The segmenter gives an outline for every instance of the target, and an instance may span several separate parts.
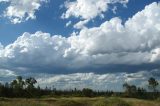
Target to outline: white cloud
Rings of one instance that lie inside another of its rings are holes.
[[[10,21],[14,24],[20,23],[24,21],[26,21],[30,19],[34,19],[36,18],[35,13],[41,6],[43,2],[47,2],[49,0],[1,0],[4,1],[9,2],[9,5],[4,12],[4,16],[10,19]]]
[[[63,66],[64,64],[64,59],[61,57],[64,50],[67,46],[67,43],[66,38],[65,38],[61,36],[56,36],[56,35],[52,37],[47,33],[37,32],[34,34],[25,33],[17,39],[14,43],[9,45],[4,48],[0,54],[1,61],[0,62],[0,63],[7,62],[6,64],[10,64],[12,66],[17,66],[18,70],[20,68],[18,67],[25,68],[31,68],[38,67],[57,66]]]
[[[121,19],[117,18],[113,18],[109,21],[105,22],[98,27],[88,28],[84,28],[77,34],[73,34],[67,38],[60,35],[55,35],[51,36],[50,34],[41,32],[36,32],[35,34],[25,33],[17,39],[14,43],[9,45],[5,47],[1,47],[0,54],[0,66],[5,68],[21,70],[32,71],[38,71],[45,72],[45,71],[53,73],[61,73],[79,72],[85,70],[89,70],[86,72],[93,70],[102,70],[100,68],[109,65],[130,65],[153,64],[158,64],[157,60],[160,60],[159,52],[160,44],[160,30],[158,26],[160,25],[160,4],[153,3],[145,7],[145,9],[141,11],[136,14],[131,18],[124,23],[124,26],[121,22]],[[113,70],[104,70],[107,71],[115,71]],[[118,70],[121,71],[126,71],[124,70]],[[157,51],[154,53],[152,52]],[[63,70],[65,71],[58,71]]]
[[[114,14],[118,13],[116,12],[117,10],[117,6],[114,6],[112,10]]]
[[[158,49],[154,49],[152,52],[151,62],[156,62],[154,61],[159,62],[160,60],[160,48],[156,48]]]
[[[0,50],[3,50],[3,46],[0,42]]]
[[[85,24],[86,24],[90,21],[88,20],[82,20],[84,21],[80,21],[74,25],[74,28],[78,29],[82,29],[85,28]]]
[[[67,1],[65,4],[65,6],[67,9],[66,14],[65,12],[62,16],[62,18],[68,18],[72,16],[79,18],[78,17],[85,19],[92,19],[96,17],[97,16],[103,15],[103,11],[104,12],[108,10],[108,4],[110,4],[119,3],[124,4],[128,3],[128,0],[78,0],[71,2]]]
[[[4,69],[0,69],[0,78],[3,77],[12,77],[17,75],[12,71]]]
[[[79,51],[81,54],[88,55],[96,55],[98,54],[103,56],[104,55],[114,56],[115,57],[121,53],[125,56],[132,54],[136,54],[140,56],[140,54],[144,54],[144,59],[146,55],[147,56],[149,57],[148,52],[151,52],[152,49],[155,49],[160,47],[160,36],[159,38],[160,32],[159,27],[157,27],[160,23],[160,12],[159,14],[160,9],[160,5],[156,3],[152,3],[143,10],[143,11],[139,12],[134,16],[127,21],[122,26],[121,19],[117,18],[114,18],[109,21],[104,22],[100,27],[96,27],[87,29],[87,28],[81,30],[78,36],[73,36],[70,38],[72,47],[68,49],[70,50],[66,53],[66,56],[70,54],[69,52],[71,51],[71,56],[73,54],[72,53],[71,49],[75,51]]]
[[[120,84],[122,84],[124,80],[123,78],[122,80],[122,75],[124,74],[119,74],[120,77],[121,75],[121,79],[118,78],[117,75],[113,74],[103,74],[103,75],[91,73],[74,73],[76,74],[59,75],[43,75],[43,77],[40,76],[38,79],[38,81],[40,85],[45,87],[45,85],[50,85],[52,86],[53,84],[56,88],[61,89],[73,89],[75,88],[82,89],[86,87],[91,88],[95,90],[105,90],[114,88],[114,84],[118,84],[117,86],[121,86]]]
[[[0,0],[0,2],[8,2],[10,0]]]
[[[60,35],[51,35],[48,33],[44,33],[39,31],[34,34],[25,33],[21,36],[13,43],[6,46],[0,45],[0,79],[5,77],[7,81],[9,79],[6,77],[15,77],[17,73],[22,73],[19,75],[28,75],[25,73],[31,73],[38,81],[41,86],[52,85],[60,89],[64,89],[77,88],[81,89],[84,87],[89,87],[96,90],[104,90],[109,89],[120,90],[120,85],[121,87],[124,82],[128,82],[140,86],[145,86],[149,77],[156,77],[159,81],[160,70],[159,72],[160,52],[160,10],[160,4],[153,3],[145,7],[145,9],[139,12],[129,19],[123,24],[121,19],[115,17],[110,20],[103,23],[98,27],[89,28],[85,27],[80,27],[82,28],[79,33],[74,33],[69,37],[63,37]],[[143,67],[144,64],[158,65],[158,70],[157,67],[150,67],[150,69],[138,72],[135,71],[141,70],[134,67],[138,66]],[[131,69],[121,70],[119,65],[123,65],[132,66],[135,73],[130,73]],[[105,66],[108,67],[113,65],[118,68],[119,73],[107,73],[112,72],[116,71],[111,67],[111,70],[107,70]],[[35,75],[31,72],[36,72]],[[11,70],[17,70],[15,71],[9,71]],[[51,73],[53,74],[46,74]],[[103,74],[96,74],[101,73]]]
[[[68,21],[66,24],[66,27],[70,26],[72,23],[72,21]]]
[[[135,73],[113,73],[103,74],[85,73],[80,73],[60,75],[49,75],[45,74],[37,76],[37,79],[39,83],[42,87],[45,87],[46,85],[50,85],[51,88],[54,84],[54,88],[55,87],[59,89],[72,89],[76,88],[80,89],[87,88],[85,87],[91,88],[95,90],[114,90],[119,91],[123,90],[122,85],[126,82],[131,83],[129,84],[134,84],[137,86],[141,87],[145,87],[148,85],[145,85],[147,82],[149,78],[149,77],[153,77],[158,78],[157,80],[159,81],[160,79],[159,78],[154,76],[154,73],[160,73],[160,71],[159,70],[155,71],[154,70],[149,72],[147,71],[142,71]]]
[[[65,6],[67,10],[65,11],[67,12],[63,13],[61,17],[64,19],[66,18],[70,18],[72,16],[77,18],[81,18],[81,19],[86,21],[81,21],[78,23],[77,23],[78,25],[84,23],[86,24],[88,22],[92,19],[93,19],[98,16],[101,16],[99,17],[104,18],[104,12],[106,12],[108,10],[109,6],[109,4],[112,4],[119,3],[124,5],[128,3],[130,1],[128,0],[78,0],[74,1],[71,1],[73,2],[69,1],[65,2]],[[77,28],[77,25],[75,25],[75,28]],[[78,29],[80,29],[79,26]]]

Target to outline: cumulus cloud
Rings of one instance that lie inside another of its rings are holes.
[[[3,0],[1,1],[9,2],[9,5],[4,12],[4,16],[8,18],[13,24],[22,23],[20,22],[26,21],[30,19],[34,19],[36,18],[35,13],[41,6],[43,2],[47,2],[49,0]]]
[[[0,48],[0,65],[1,67],[13,70],[28,71],[59,73],[91,72],[93,71],[98,73],[101,72],[103,73],[116,71],[114,70],[117,66],[118,71],[131,71],[129,67],[135,71],[140,70],[143,66],[146,68],[159,68],[159,63],[158,63],[160,56],[159,57],[160,39],[160,27],[159,29],[160,21],[160,4],[155,2],[145,7],[145,9],[139,12],[129,19],[123,24],[121,19],[115,17],[110,20],[103,23],[98,27],[88,28],[86,27],[82,29],[78,34],[74,33],[69,37],[67,38],[60,35],[50,35],[49,33],[37,32],[35,34],[25,33],[21,36],[13,43],[4,47],[2,45]],[[148,65],[152,63],[152,67]]]
[[[128,3],[128,0],[77,0],[72,2],[68,1],[65,3],[65,7],[67,8],[66,14],[65,12],[62,16],[62,18],[68,18],[72,16],[77,17],[79,17],[83,19],[92,19],[96,17],[96,16],[100,16],[103,15],[103,12],[107,11],[109,3],[110,4],[119,3],[124,4]]]
[[[62,59],[62,54],[65,48],[67,48],[67,43],[66,38],[56,35],[52,37],[51,36],[51,35],[47,33],[37,32],[34,34],[25,33],[17,39],[14,43],[7,46],[0,52],[0,56],[1,60],[0,62],[7,64],[10,66],[16,67],[18,69],[23,69],[24,71],[31,68],[31,69],[43,67],[50,67],[52,66],[59,67],[64,65],[65,66],[64,62],[65,62],[63,58]]]
[[[100,27],[89,28],[84,29],[80,31],[79,38],[84,41],[82,44],[76,44],[78,45],[82,45],[85,50],[84,52],[88,52],[91,54],[96,54],[97,50],[100,54],[110,53],[125,52],[130,52],[149,51],[160,46],[159,43],[159,38],[160,28],[158,27],[160,24],[160,13],[159,15],[160,8],[160,4],[154,3],[153,3],[148,6],[144,7],[146,8],[140,12],[139,12],[133,16],[133,17],[126,21],[124,25],[122,25],[122,20],[118,18],[113,18],[109,21],[107,21],[100,25]]]
[[[128,3],[130,1],[128,0],[77,0],[75,1],[69,1],[65,2],[65,6],[67,10],[65,11],[67,12],[63,13],[61,17],[64,19],[66,18],[70,18],[72,16],[78,18],[80,18],[84,20],[88,20],[88,21],[95,18],[95,17],[100,16],[102,18],[104,18],[104,11],[105,13],[108,9],[110,4],[112,4],[119,3],[124,5]],[[82,22],[78,22],[81,23],[82,25]],[[83,23],[85,24],[88,22]],[[75,28],[77,28],[76,26]]]

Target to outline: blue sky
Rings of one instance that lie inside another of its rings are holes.
[[[119,90],[122,87],[115,87],[116,83],[120,86],[125,82],[130,82],[142,86],[146,86],[146,82],[149,77],[155,77],[159,80],[160,66],[160,19],[160,0],[100,0],[96,1],[92,0],[29,0],[27,1],[23,0],[19,1],[15,0],[0,0],[0,82],[9,81],[18,75],[26,76],[33,76],[37,78],[41,86],[49,85],[53,84],[57,87],[62,88],[78,87],[76,83],[81,83],[84,87],[88,87],[98,89],[111,89]],[[100,88],[105,84],[105,88]],[[62,81],[65,84],[61,84]]]
[[[59,34],[65,36],[70,36],[71,33],[75,30],[72,26],[68,27],[65,27],[65,25],[67,22],[67,21],[71,20],[74,22],[78,22],[78,20],[73,17],[70,19],[68,19],[64,20],[60,18],[63,12],[65,12],[65,8],[60,8],[60,6],[64,4],[65,0],[50,0],[50,2],[45,4],[40,7],[39,11],[35,11],[37,12],[35,13],[37,18],[35,20],[31,20],[24,22],[20,24],[14,24],[10,23],[10,21],[5,18],[7,17],[2,17],[0,20],[1,25],[0,26],[1,30],[0,31],[1,38],[0,36],[0,42],[4,45],[10,44],[10,43],[14,42],[17,38],[19,35],[20,37],[23,32],[29,32],[33,33],[37,31],[41,31],[46,32],[53,34]],[[131,17],[136,13],[141,10],[144,9],[145,6],[155,1],[157,2],[160,0],[139,0],[141,1],[135,0],[130,0],[128,4],[127,2],[127,8],[124,8],[122,5],[118,4],[111,5],[111,7],[118,5],[118,9],[116,14],[114,14],[111,10],[111,9],[105,13],[105,17],[106,18],[102,19],[99,17],[97,17],[97,18],[93,20],[95,21],[90,23],[89,27],[98,26],[102,23],[114,17],[119,17],[124,21]],[[0,12],[2,16],[3,12],[8,5],[6,4],[8,3],[1,3],[0,6]]]

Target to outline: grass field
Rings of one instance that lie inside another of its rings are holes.
[[[15,98],[13,99],[4,98],[0,98],[0,106],[160,106],[160,101],[158,100],[153,101],[143,100],[128,98],[116,98],[112,97],[108,98],[101,97],[93,98],[88,98],[70,97],[68,98],[53,98],[37,99],[19,99]]]

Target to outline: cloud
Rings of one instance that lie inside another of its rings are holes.
[[[0,2],[8,2],[10,0],[0,0]]]
[[[102,13],[108,10],[108,5],[110,4],[119,3],[124,4],[128,3],[128,0],[77,0],[72,2],[67,1],[65,4],[66,10],[67,8],[66,14],[65,12],[62,16],[62,18],[68,18],[72,16],[79,18],[77,17],[79,17],[83,19],[92,19],[98,16],[100,16],[104,14]]]
[[[139,87],[143,87],[147,88],[148,80],[151,76],[152,77],[156,78],[156,80],[160,81],[159,74],[160,76],[160,70],[158,69],[153,70],[149,71],[141,71],[133,73],[120,72],[118,73],[112,73],[98,74],[90,72],[91,73],[82,73],[64,74],[60,74],[62,75],[56,74],[37,73],[25,73],[18,74],[12,71],[3,69],[0,69],[0,82],[2,83],[9,82],[17,77],[17,75],[22,75],[24,79],[32,76],[38,81],[38,85],[39,85],[43,88],[47,87],[45,86],[51,87],[55,87],[58,89],[66,90],[77,88],[77,89],[90,88],[94,90],[108,90],[121,91],[123,90],[122,85],[126,82],[130,84],[134,84]]]
[[[72,23],[72,21],[68,21],[66,24],[66,27],[70,26]]]
[[[90,20],[96,18],[97,16],[101,16],[99,17],[104,18],[104,11],[105,13],[108,9],[110,4],[114,4],[119,3],[125,5],[130,1],[128,0],[77,0],[75,1],[66,1],[65,4],[65,8],[67,9],[65,13],[63,13],[61,17],[62,19],[66,19],[72,17],[72,16],[76,18],[81,18],[79,19],[85,20],[84,24],[85,24]],[[81,20],[79,23],[79,24],[81,23],[82,24]],[[87,22],[85,21],[87,20]],[[75,28],[77,28],[76,26]]]
[[[59,75],[49,75],[45,74],[37,76],[37,79],[42,88],[43,87],[47,86],[45,85],[50,85],[51,88],[53,86],[59,89],[73,89],[75,88],[82,89],[86,87],[91,88],[95,90],[110,90],[121,91],[123,90],[122,85],[126,82],[132,84],[134,84],[140,87],[146,87],[148,82],[147,82],[150,77],[154,77],[157,78],[158,82],[160,80],[158,76],[156,77],[154,73],[159,73],[160,75],[160,71],[158,70],[154,70],[150,71],[142,71],[135,73],[124,73],[126,72],[120,73],[113,73],[103,74],[85,73],[79,73]]]
[[[36,18],[35,13],[38,9],[39,11],[40,6],[41,8],[42,3],[49,1],[47,0],[1,0],[4,1],[9,2],[9,5],[4,12],[4,17],[6,17],[14,24],[20,23],[24,21],[26,21],[30,19],[34,19]]]
[[[0,83],[2,83],[9,82],[17,76],[15,72],[10,70],[4,69],[0,69]]]
[[[159,62],[160,58],[159,54],[160,42],[160,27],[159,29],[160,21],[160,4],[155,2],[145,7],[145,9],[139,12],[129,19],[123,24],[121,19],[116,17],[110,20],[103,23],[98,27],[88,28],[86,27],[80,30],[78,34],[74,33],[69,37],[67,38],[60,35],[52,35],[48,33],[44,33],[39,31],[34,34],[26,33],[19,37],[15,42],[4,47],[2,45],[0,48],[0,67],[5,68],[12,70],[22,71],[54,73],[65,73],[88,72],[102,73],[113,72],[129,72],[143,70],[150,70],[159,68]]]
[[[3,50],[3,46],[0,42],[0,50]]]
[[[115,11],[117,11],[117,7],[115,5],[112,10],[114,14],[118,13]]]
[[[80,21],[74,25],[74,28],[78,29],[82,29],[85,28],[85,24],[86,24],[90,21],[88,20],[82,20],[84,21]]]
[[[56,35],[52,37],[51,36],[51,35],[47,33],[37,32],[34,34],[25,33],[17,39],[14,43],[7,46],[2,50],[0,52],[0,56],[1,60],[0,62],[3,67],[13,67],[17,69],[15,70],[23,70],[23,71],[27,70],[31,70],[35,68],[37,70],[42,67],[42,69],[43,69],[47,71],[48,70],[44,68],[50,67],[48,68],[55,67],[61,67],[64,65],[65,67],[65,62],[63,58],[61,57],[64,50],[67,46],[68,45],[66,39],[64,37]]]
[[[48,75],[38,78],[38,82],[41,82],[39,83],[42,87],[44,86],[45,88],[45,85],[49,85],[53,86],[53,84],[56,88],[61,89],[73,89],[75,88],[82,89],[86,87],[91,88],[95,90],[104,90],[113,88],[114,84],[119,84],[117,85],[121,84],[123,82],[119,83],[120,84],[117,83],[124,80],[117,78],[117,75],[113,74],[103,74],[103,75],[91,73],[76,73],[74,74],[69,74],[65,75],[67,74],[61,75]],[[119,74],[119,78],[121,75],[121,78],[123,74]]]
[[[11,77],[16,76],[14,72],[9,70],[4,69],[0,69],[0,77]]]

